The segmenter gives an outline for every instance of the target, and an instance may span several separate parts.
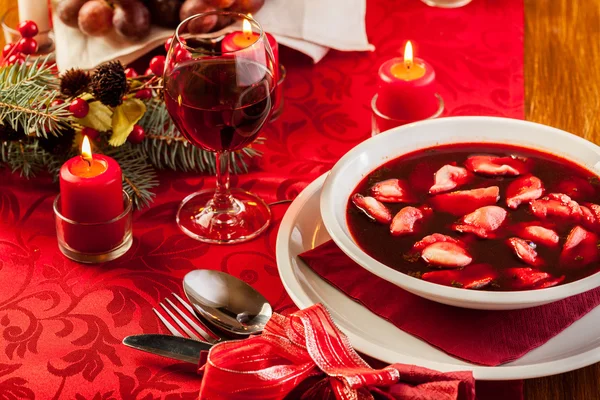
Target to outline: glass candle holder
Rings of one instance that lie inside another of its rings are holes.
[[[444,8],[458,8],[466,5],[470,3],[472,0],[421,0],[421,1],[430,6]]]
[[[275,99],[272,113],[270,118],[270,122],[277,120],[283,112],[284,102],[284,98],[283,85],[286,78],[287,72],[285,67],[281,64],[279,64],[279,73],[278,78],[277,85],[275,89]]]
[[[0,22],[4,35],[5,43],[16,43],[22,38],[19,32],[16,28],[19,22],[18,7],[14,7],[8,9],[4,14]],[[54,52],[55,48],[54,31],[52,29],[40,32],[34,38],[38,44],[38,49],[36,53],[29,55],[30,58],[45,57]]]
[[[60,193],[55,199],[53,208],[54,210],[58,244],[60,251],[71,260],[82,263],[100,263],[113,260],[125,254],[131,246],[133,241],[132,230],[132,202],[128,194],[123,190],[123,197],[124,211],[118,216],[108,221],[93,223],[83,223],[66,218],[61,212],[61,198]]]
[[[377,101],[378,95],[376,94],[372,99],[371,105],[372,111],[372,136],[388,130],[392,128],[414,122],[417,120],[402,120],[393,118],[382,113],[377,107]],[[432,115],[424,119],[431,119],[438,118],[442,113],[444,109],[444,102],[442,98],[439,94],[435,94],[439,104],[437,111]]]

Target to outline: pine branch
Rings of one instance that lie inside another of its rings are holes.
[[[211,174],[215,174],[215,155],[211,152],[206,151],[192,145],[182,136],[173,123],[162,100],[154,98],[146,103],[147,111],[140,123],[147,133],[143,146],[150,161],[156,168],[186,171],[207,172]],[[260,151],[247,147],[238,152],[231,153],[231,160],[232,172],[237,173],[248,172],[246,159],[262,155]],[[260,138],[255,143],[262,143],[264,139]]]
[[[38,59],[29,65],[18,63],[0,68],[0,120],[2,124],[6,124],[18,131],[23,132],[27,135],[32,134],[39,137],[46,137],[47,133],[57,135],[60,130],[68,126],[70,114],[66,103],[59,105],[49,106],[59,96],[58,85],[58,79],[47,63],[47,59],[42,60]]]
[[[46,152],[38,146],[38,142],[36,141],[29,142],[25,141],[0,142],[0,159],[3,163],[7,164],[13,173],[18,171],[22,177],[29,178],[35,176],[37,173],[45,168]]]
[[[143,127],[147,134],[163,135],[165,136],[172,137],[179,136],[179,133],[168,113],[166,106],[163,100],[157,97],[154,97],[144,103],[146,103],[147,110],[144,116],[138,123]],[[181,139],[185,140],[182,136]]]
[[[105,154],[115,159],[121,167],[123,174],[123,188],[130,196],[136,208],[142,208],[149,205],[152,202],[155,195],[151,190],[159,184],[153,167],[148,161],[144,151],[139,145],[133,145],[127,143],[119,147],[108,146],[103,149]]]
[[[149,159],[156,168],[163,169],[168,169],[188,172],[193,171],[200,172],[215,173],[215,157],[214,153],[206,151],[192,145],[184,138],[179,136],[173,137],[162,135],[147,135],[146,139],[144,143],[144,147]],[[258,156],[262,154],[259,150],[248,147],[236,152],[230,153],[231,159],[232,172],[238,174],[248,172],[247,159]],[[262,140],[257,140],[257,143],[262,143]]]
[[[47,152],[44,152],[44,164],[47,170],[53,178],[53,181],[58,182],[60,169],[65,162],[69,159],[76,155],[77,153],[75,150],[67,154],[58,156],[51,154]]]
[[[0,68],[0,90],[6,90],[16,86],[22,86],[31,85],[56,89],[58,86],[58,78],[53,72],[48,63],[48,57],[43,59],[39,58],[32,63],[28,65],[29,58],[22,64],[17,63]]]

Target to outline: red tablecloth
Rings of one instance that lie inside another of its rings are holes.
[[[51,205],[58,188],[47,177],[26,181],[5,171],[0,177],[0,398],[57,398],[74,399],[161,398],[170,399],[195,398],[200,384],[191,366],[127,349],[119,343],[124,336],[144,332],[166,332],[150,310],[172,291],[179,292],[182,275],[194,268],[214,268],[239,276],[263,293],[279,312],[294,308],[278,277],[274,248],[277,226],[287,206],[274,206],[275,224],[256,241],[236,246],[211,246],[189,239],[176,228],[174,217],[178,202],[190,192],[215,184],[212,177],[164,173],[154,206],[134,214],[135,241],[131,250],[120,260],[101,266],[78,265],[62,257],[57,248]],[[266,128],[265,156],[254,165],[252,173],[235,178],[233,184],[259,193],[267,202],[294,197],[308,183],[331,167],[340,156],[370,134],[370,100],[375,92],[376,72],[381,62],[400,53],[406,39],[414,40],[416,54],[435,66],[441,93],[446,101],[446,115],[494,115],[523,118],[523,9],[522,0],[475,0],[468,6],[457,10],[431,9],[417,0],[368,0],[368,36],[378,51],[363,54],[331,52],[318,66],[294,52],[282,50],[281,59],[288,69],[284,113],[280,120]]]

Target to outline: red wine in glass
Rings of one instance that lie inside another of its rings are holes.
[[[195,145],[211,151],[238,150],[253,142],[268,118],[273,104],[272,95],[274,91],[273,76],[264,66],[252,61],[241,59],[215,59],[206,61],[201,64],[192,63],[174,68],[165,88],[165,100],[167,108],[176,125],[185,137]]]

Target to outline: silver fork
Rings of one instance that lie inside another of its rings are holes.
[[[186,334],[191,338],[197,340],[205,341],[209,343],[217,343],[221,339],[216,339],[216,335],[210,330],[203,325],[202,326],[193,320],[183,311],[168,298],[165,298],[165,302],[186,322],[197,332],[195,333],[189,329],[184,322],[173,313],[166,305],[161,302],[159,304],[168,315],[179,327]],[[186,337],[179,332],[156,308],[152,309],[159,319],[174,336]],[[195,317],[198,322],[201,322],[196,316],[191,306],[183,299],[175,293],[171,293],[175,298],[189,313]],[[199,334],[202,338],[200,340]]]

